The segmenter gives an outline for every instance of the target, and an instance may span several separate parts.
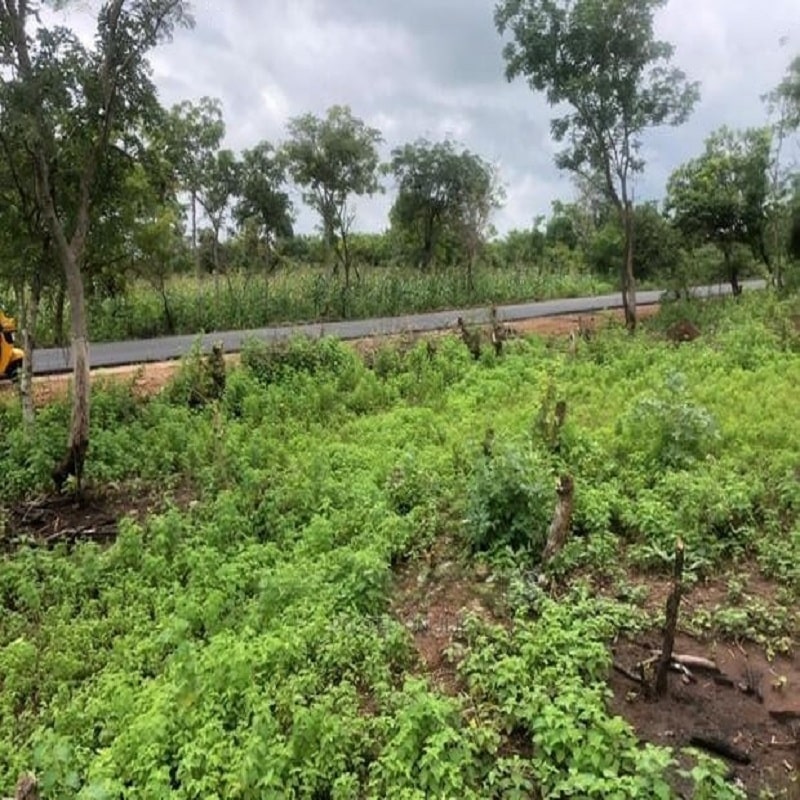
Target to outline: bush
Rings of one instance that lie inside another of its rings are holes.
[[[688,396],[685,376],[679,373],[673,373],[666,379],[661,395],[650,394],[640,398],[620,422],[620,427],[625,449],[641,455],[646,464],[652,467],[681,468],[690,466],[692,462],[710,454],[719,436],[715,420],[706,409],[691,402]]]
[[[278,382],[291,373],[313,375],[324,373],[331,375],[339,375],[355,363],[355,356],[344,344],[330,337],[325,337],[319,340],[313,340],[303,336],[295,336],[284,342],[268,343],[257,340],[252,340],[246,343],[242,350],[241,356],[242,364],[262,383],[266,385]]]
[[[508,546],[515,550],[529,548],[538,553],[543,548],[551,513],[555,499],[555,484],[551,477],[545,458],[534,451],[520,447],[508,447],[501,452],[481,459],[475,468],[468,496],[468,518],[467,537],[473,550],[488,550]]]

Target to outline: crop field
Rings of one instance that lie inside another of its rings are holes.
[[[364,356],[335,341],[295,341],[276,349],[252,343],[224,380],[198,356],[191,356],[161,394],[145,397],[112,383],[93,392],[92,435],[83,500],[47,495],[50,468],[61,451],[70,405],[59,399],[40,409],[34,431],[24,431],[16,402],[0,403],[4,464],[0,501],[0,795],[12,795],[20,774],[35,773],[43,800],[263,798],[398,798],[679,798],[797,797],[800,667],[796,659],[800,576],[800,308],[767,295],[666,308],[632,337],[613,321],[580,339],[509,336],[498,353],[486,338],[474,355],[456,335],[375,347]],[[715,670],[671,672],[666,696],[652,697],[646,669],[659,649],[678,542],[686,552],[675,653],[714,662]],[[566,475],[575,487],[569,539],[545,564],[542,556]],[[673,323],[689,318],[700,333],[694,341],[676,344]]]
[[[497,268],[482,265],[475,272],[472,286],[467,283],[463,269],[442,269],[427,273],[414,268],[362,267],[359,280],[348,289],[326,270],[293,264],[273,275],[232,272],[223,277],[198,279],[193,276],[172,276],[157,288],[145,281],[131,281],[125,290],[90,298],[90,332],[92,341],[123,340],[177,334],[248,329],[284,323],[392,316],[473,306],[600,294],[614,292],[614,284],[575,264],[559,273],[532,270],[529,265]],[[50,346],[56,341],[57,319],[54,297],[43,304],[37,331],[38,346]]]

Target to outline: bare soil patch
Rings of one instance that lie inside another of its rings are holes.
[[[754,797],[767,788],[775,797],[800,798],[800,665],[795,658],[779,657],[769,661],[761,648],[753,644],[702,640],[680,632],[676,638],[675,653],[699,656],[715,662],[719,674],[692,669],[690,679],[671,673],[668,696],[658,701],[648,699],[640,686],[614,670],[609,673],[609,711],[626,719],[642,741],[674,748],[690,747],[695,736],[724,743],[749,759],[747,765],[722,757],[730,769],[730,777]],[[396,571],[392,611],[410,632],[419,658],[419,667],[444,693],[455,696],[465,689],[458,678],[457,666],[464,654],[463,626],[466,615],[474,615],[496,624],[508,624],[504,588],[485,565],[463,562],[451,542],[443,541]],[[636,639],[621,639],[611,646],[614,661],[636,674],[637,666],[660,648],[661,634],[655,633]],[[719,581],[698,585],[685,596],[681,614],[729,604],[724,584]],[[652,591],[646,603],[648,610],[662,613],[670,581],[648,578]],[[746,591],[768,599],[775,588],[754,573],[746,578]],[[530,741],[514,742],[513,737],[504,743],[504,752],[530,755]],[[678,791],[690,788],[676,772],[673,783]],[[693,765],[686,757],[681,766],[689,768]]]
[[[451,544],[443,540],[421,558],[404,565],[396,571],[392,605],[393,613],[411,633],[422,670],[447,694],[456,696],[462,688],[456,672],[464,639],[464,622],[468,615],[477,616],[488,621],[498,622],[496,599],[504,594],[494,581],[490,571],[479,565],[466,565],[460,561]]]
[[[47,547],[53,547],[61,543],[72,545],[80,541],[113,542],[116,537],[120,520],[127,517],[140,521],[166,507],[168,497],[180,507],[187,507],[193,495],[189,488],[185,487],[168,496],[154,489],[139,489],[128,492],[124,490],[86,490],[80,499],[70,495],[51,495],[21,502],[5,510],[0,529],[0,551],[8,552],[26,544]]]
[[[669,695],[657,701],[647,700],[637,685],[615,671],[608,678],[613,695],[609,702],[610,710],[628,720],[642,740],[663,746],[690,747],[695,736],[721,741],[750,758],[749,765],[728,759],[732,779],[738,780],[752,797],[767,788],[786,797],[796,797],[798,771],[800,764],[800,668],[795,659],[777,658],[770,663],[755,646],[721,643],[703,643],[680,634],[676,640],[676,653],[701,656],[715,662],[723,677],[693,671],[693,681],[671,673]],[[612,648],[615,661],[635,672],[635,665],[647,659],[660,645],[660,637],[654,634],[639,641],[621,640]]]

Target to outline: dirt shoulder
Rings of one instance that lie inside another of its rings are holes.
[[[92,382],[125,381],[131,382],[132,391],[141,396],[153,395],[168,383],[178,369],[180,360],[159,362],[92,370]],[[621,310],[594,313],[552,316],[511,322],[509,326],[519,333],[552,337],[567,336],[581,324],[594,328],[611,320],[619,321],[623,318]],[[68,393],[71,378],[70,374],[61,374],[34,378],[34,403],[40,407]],[[363,353],[373,349],[378,339],[382,343],[407,339],[407,336],[384,336],[352,340],[347,342]],[[639,319],[650,317],[658,312],[659,305],[639,306]],[[0,382],[0,397],[10,395],[14,387],[8,382]],[[228,363],[238,363],[238,354],[226,356]],[[443,330],[433,334],[419,334],[420,338],[448,332]]]

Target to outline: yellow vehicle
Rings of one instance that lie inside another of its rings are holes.
[[[14,334],[16,330],[16,320],[6,315],[2,308],[0,308],[0,378],[14,379],[23,362],[23,351],[14,345]]]

